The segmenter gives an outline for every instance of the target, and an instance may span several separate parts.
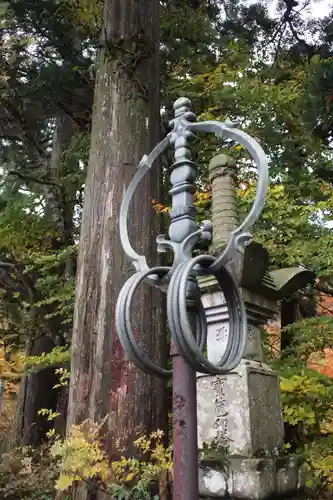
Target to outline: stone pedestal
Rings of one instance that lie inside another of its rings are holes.
[[[198,444],[201,449],[208,443],[225,448],[229,455],[247,457],[279,456],[283,451],[283,423],[281,415],[279,384],[276,374],[266,365],[253,361],[243,359],[237,369],[224,376],[199,376],[197,380],[197,400],[199,417]]]
[[[208,330],[207,341],[207,353],[210,360],[215,363],[220,360],[224,352],[228,337],[229,332],[228,311],[226,303],[222,293],[218,290],[214,280],[206,279],[201,281],[201,288],[206,291],[202,296],[202,300],[205,310]],[[243,289],[242,292],[243,298],[246,308],[248,320],[248,341],[245,354],[245,358],[263,362],[263,356],[261,342],[261,336],[260,325],[265,324],[267,319],[277,315],[279,310],[277,302],[253,293]]]
[[[295,458],[232,458],[228,458],[227,471],[220,467],[216,461],[202,461],[199,471],[199,481],[200,499],[235,499],[258,500],[267,499],[274,500],[279,499],[296,498],[296,492],[301,489],[303,482],[301,474],[300,462]]]

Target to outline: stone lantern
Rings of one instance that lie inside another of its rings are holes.
[[[240,283],[248,321],[248,342],[244,357],[238,367],[224,375],[197,375],[198,444],[202,454],[199,476],[200,498],[259,500],[288,497],[296,494],[302,487],[300,462],[294,457],[287,457],[284,452],[284,430],[281,409],[279,379],[276,373],[264,362],[261,341],[261,328],[279,313],[279,302],[289,297],[315,279],[314,274],[305,268],[289,268],[268,272],[268,251],[259,243],[253,241],[246,247]],[[209,252],[213,255],[219,253],[226,243],[230,234],[239,224],[235,182],[236,163],[227,155],[218,155],[212,159],[209,166],[212,195],[213,242]],[[202,301],[205,309],[208,327],[207,356],[213,362],[218,362],[224,352],[228,339],[228,311],[224,297],[214,277],[203,277],[200,282]]]

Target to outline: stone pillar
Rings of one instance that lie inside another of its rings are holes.
[[[244,358],[235,370],[224,376],[197,375],[198,427],[198,444],[201,451],[201,462],[199,476],[200,498],[261,500],[279,497],[284,498],[297,492],[300,484],[299,467],[297,460],[284,457],[283,428],[278,377],[263,360],[260,327],[278,312],[277,301],[274,297],[275,289],[271,277],[266,274],[264,279],[260,278],[261,286],[253,289],[242,289],[243,296],[247,312],[249,328],[248,344]],[[238,226],[239,220],[236,198],[235,179],[235,163],[223,154],[212,159],[210,164],[213,204],[212,208],[213,234],[213,241],[211,253],[220,252],[224,247],[230,232]],[[206,311],[208,330],[207,350],[208,358],[215,362],[219,361],[224,350],[228,332],[228,313],[224,298],[213,278],[208,277],[201,281],[202,300]],[[249,261],[245,260],[244,267],[250,262],[255,267],[256,254],[260,260],[260,253],[254,251]]]
[[[213,241],[211,247],[211,254],[218,253],[226,244],[228,240],[230,232],[239,227],[239,217],[237,204],[235,180],[236,176],[236,162],[227,155],[221,154],[212,158],[209,165],[209,178],[214,195],[212,198],[212,212],[213,234]]]
[[[240,223],[237,201],[236,190],[236,170],[237,166],[234,159],[223,153],[212,158],[209,165],[209,178],[212,188],[212,207],[213,241],[209,252],[213,255],[219,254],[227,244],[230,233],[238,227]],[[207,321],[210,326],[209,330],[219,321],[221,314],[224,318],[224,324],[221,324],[217,334],[208,335],[207,343],[208,355],[215,363],[221,359],[228,336],[228,314],[226,304],[222,295],[218,287],[214,289],[213,283],[209,279],[203,282],[203,288],[209,288],[209,293],[205,294],[203,298],[203,302],[206,310]],[[248,342],[245,354],[245,358],[261,361],[263,358],[262,353],[260,328],[257,325],[263,323],[261,319],[266,320],[266,315],[262,318],[260,318],[260,311],[256,311],[259,315],[259,323],[255,313],[251,315],[251,299],[244,289],[245,294],[244,299],[248,306],[249,333]],[[275,304],[270,303],[269,307],[275,309]]]

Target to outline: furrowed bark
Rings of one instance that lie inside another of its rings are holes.
[[[159,140],[160,111],[159,107],[158,38],[159,23],[158,12],[158,0],[106,0],[104,4],[103,25],[103,42],[98,61],[92,129],[90,157],[85,188],[84,211],[81,233],[72,347],[70,398],[67,428],[88,418],[98,422],[108,415],[105,447],[110,459],[118,456],[117,439],[128,454],[135,454],[134,438],[140,428],[153,429],[166,427],[165,382],[138,371],[127,359],[119,343],[115,327],[114,311],[120,289],[133,270],[124,256],[119,237],[119,213],[122,197],[144,153],[148,153]],[[133,246],[146,253],[151,264],[157,263],[155,236],[160,232],[158,217],[153,213],[152,198],[159,199],[161,179],[159,167],[155,167],[139,188],[131,209],[129,231]],[[161,293],[144,286],[138,296],[133,315],[133,323],[149,355],[163,364],[167,354],[163,323],[164,310]],[[89,498],[89,493],[82,490],[76,492],[76,499]]]

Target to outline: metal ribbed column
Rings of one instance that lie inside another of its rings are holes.
[[[197,500],[199,495],[198,488],[198,460],[197,427],[196,378],[196,370],[187,363],[178,351],[174,343],[171,344],[171,352],[173,363],[173,422],[174,444],[173,500]],[[175,160],[171,177],[172,188],[170,192],[172,200],[171,224],[169,230],[170,240],[180,244],[188,236],[197,230],[197,226],[195,218],[194,194],[196,190],[194,182],[197,175],[197,167],[191,159],[191,153],[188,147],[188,142],[194,135],[189,131],[176,135],[174,140],[175,154]],[[195,121],[195,116],[191,109],[191,104],[188,99],[180,98],[174,104],[175,119],[173,123],[176,130],[181,131],[181,120],[182,116],[191,121]],[[192,282],[188,288],[187,309],[193,317],[194,330],[196,316],[194,295],[197,282]]]

